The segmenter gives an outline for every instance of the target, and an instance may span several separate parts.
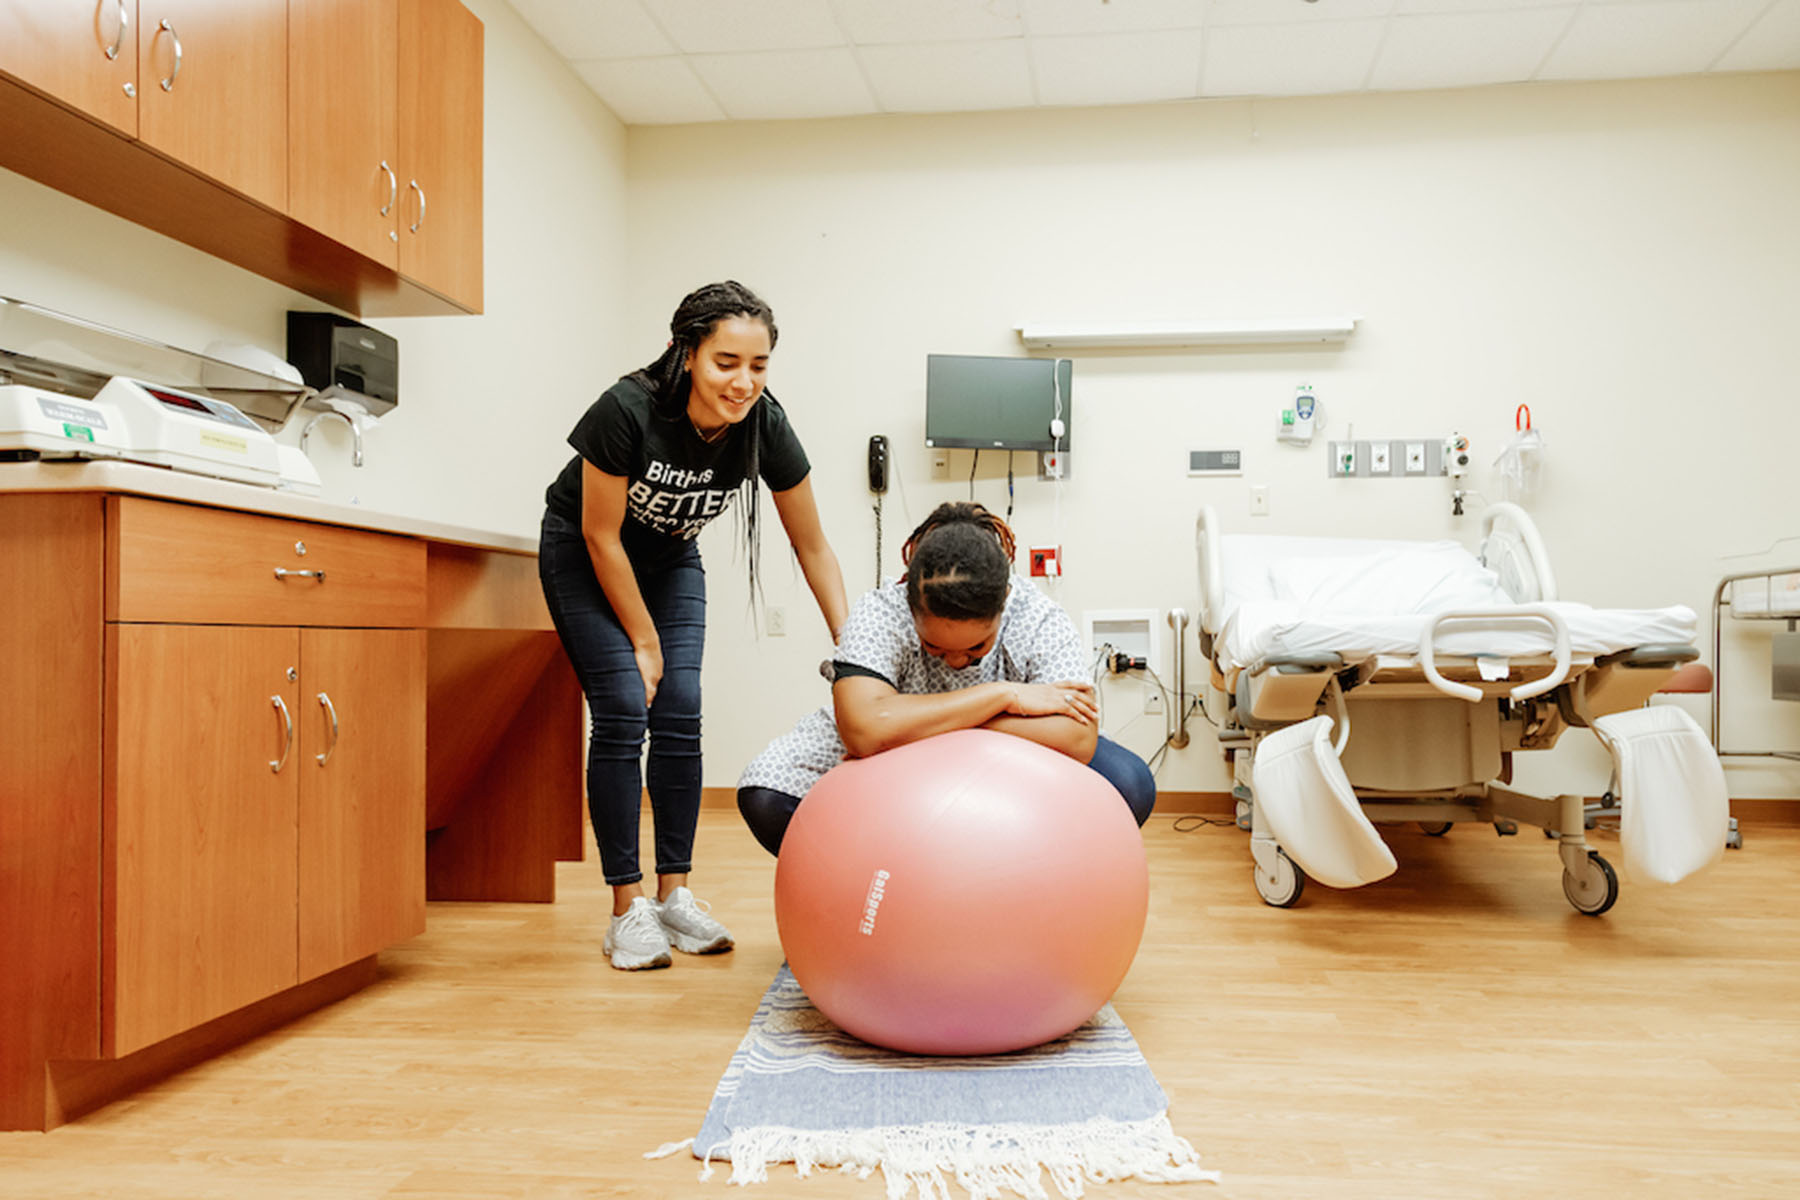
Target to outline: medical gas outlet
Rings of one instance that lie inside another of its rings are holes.
[[[1467,439],[1455,434],[1448,438],[1422,438],[1382,439],[1328,442],[1328,475],[1334,478],[1395,478],[1451,475],[1457,478],[1466,473],[1468,466]]]

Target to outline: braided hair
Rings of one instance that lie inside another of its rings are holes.
[[[738,318],[761,322],[768,330],[771,351],[778,340],[778,330],[770,305],[738,281],[728,280],[699,287],[683,298],[670,319],[670,343],[655,361],[628,376],[650,394],[655,415],[668,420],[685,420],[691,382],[687,361],[723,320]],[[760,529],[760,461],[759,414],[753,412],[745,424],[745,476],[738,492],[753,609],[759,589]]]
[[[1001,518],[976,502],[951,502],[939,505],[909,537],[901,549],[909,608],[916,614],[951,620],[989,620],[1002,613],[1008,592],[1016,540],[1011,530]]]

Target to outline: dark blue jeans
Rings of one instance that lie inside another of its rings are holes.
[[[1126,802],[1140,828],[1151,813],[1156,800],[1155,779],[1147,764],[1135,754],[1102,735],[1098,739],[1094,755],[1089,765],[1112,785]],[[747,787],[738,789],[737,797],[740,812],[759,843],[772,854],[778,854],[786,829],[802,799],[769,788]]]
[[[646,710],[643,683],[630,640],[600,586],[579,526],[549,511],[541,524],[539,572],[549,611],[587,699],[591,720],[587,783],[589,811],[608,885],[640,882],[639,823],[645,773],[652,807],[657,874],[682,874],[691,870],[693,842],[701,800],[701,668],[705,628],[705,577],[696,545],[668,567],[637,573],[637,583],[659,635],[664,670],[653,702]],[[647,772],[639,773],[647,730],[649,743]]]

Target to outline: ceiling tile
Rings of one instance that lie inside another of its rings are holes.
[[[1375,89],[1415,89],[1472,86],[1530,80],[1569,23],[1574,10],[1568,6],[1505,11],[1393,16],[1369,83]]]
[[[1781,0],[1761,17],[1738,42],[1726,51],[1714,64],[1714,69],[1732,71],[1774,70],[1800,68],[1800,0]]]
[[[1315,3],[1304,0],[1212,0],[1207,7],[1206,23],[1212,27],[1259,24],[1278,24],[1328,22],[1347,19],[1385,16],[1394,9],[1396,0],[1319,0]]]
[[[1198,28],[1205,23],[1207,4],[1202,0],[1019,0],[1027,32],[1034,36],[1130,32],[1183,28]]]
[[[718,55],[694,55],[691,59],[697,72],[718,99],[729,118],[751,120],[832,117],[878,112],[866,80],[849,48]]]
[[[1402,14],[1433,14],[1454,12],[1511,10],[1560,6],[1566,8],[1572,7],[1573,0],[1398,0],[1394,7],[1394,12]]]
[[[1202,92],[1208,96],[1323,94],[1360,90],[1381,43],[1386,23],[1378,18],[1322,23],[1230,27],[1211,30],[1206,36]]]
[[[855,44],[926,43],[971,39],[996,39],[1022,36],[1025,29],[1019,15],[1018,0],[905,0],[904,4],[889,0],[835,0],[835,10],[844,30]]]
[[[1067,37],[1034,37],[1029,39],[1039,100],[1041,104],[1064,106],[1105,105],[1189,98],[1198,95],[1202,34],[1197,30]]]
[[[826,0],[662,0],[642,0],[649,11],[683,52],[724,54],[768,50],[783,50],[845,45],[846,40]]]
[[[676,53],[675,47],[645,12],[638,0],[588,0],[582,3],[571,3],[567,0],[511,0],[513,6],[557,53],[570,60],[669,55]]]
[[[578,74],[622,122],[630,125],[669,124],[723,120],[726,115],[683,57],[660,57],[578,62],[572,64]]]
[[[1544,79],[1590,79],[1698,72],[1706,69],[1744,31],[1766,6],[1766,0],[1658,0],[1648,3],[1591,5],[1584,7],[1539,74]]]
[[[1003,40],[946,43],[926,46],[868,46],[858,52],[882,110],[892,112],[970,111],[1030,107],[1035,103],[1024,38]]]

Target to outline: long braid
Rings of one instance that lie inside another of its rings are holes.
[[[670,344],[657,359],[629,376],[651,394],[655,413],[667,420],[685,420],[691,382],[687,364],[690,357],[724,319],[741,318],[762,322],[768,330],[771,351],[778,340],[778,329],[770,306],[743,284],[730,280],[701,286],[683,298],[670,319]],[[746,422],[746,472],[739,495],[752,610],[756,608],[760,592],[760,412],[753,411]]]
[[[953,502],[939,505],[906,540],[901,549],[909,606],[914,612],[955,620],[984,620],[998,615],[1004,609],[1016,545],[1012,531],[1001,518],[978,503]]]

